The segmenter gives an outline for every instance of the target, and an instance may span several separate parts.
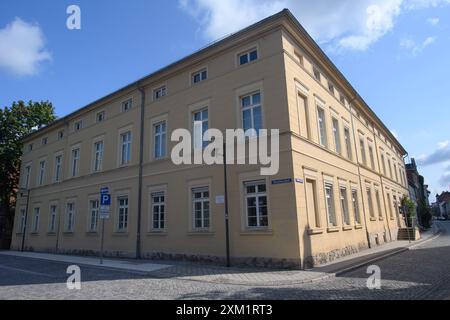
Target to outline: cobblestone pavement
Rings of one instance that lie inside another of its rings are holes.
[[[156,278],[143,273],[101,268],[93,266],[82,266],[82,290],[68,290],[66,286],[67,275],[66,270],[68,263],[39,260],[9,256],[0,256],[0,299],[450,299],[450,222],[438,222],[444,231],[440,237],[421,244],[410,250],[375,263],[381,268],[381,290],[369,290],[366,285],[367,277],[366,266],[338,277],[305,284],[263,287],[259,286],[226,284],[197,281],[186,278]]]

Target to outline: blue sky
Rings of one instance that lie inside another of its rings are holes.
[[[139,78],[188,54],[218,38],[263,18],[286,7],[290,9],[384,122],[398,137],[411,156],[419,159],[420,169],[432,189],[432,201],[436,192],[450,188],[450,82],[448,75],[450,68],[450,0],[303,0],[177,0],[87,1],[43,0],[37,1],[15,0],[1,0],[0,5],[0,106],[10,105],[14,100],[49,100],[54,103],[58,116],[63,116]],[[68,30],[66,8],[73,3],[81,8],[81,30]]]

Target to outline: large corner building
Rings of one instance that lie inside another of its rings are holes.
[[[112,215],[105,223],[104,248],[107,256],[224,261],[225,255],[224,203],[216,203],[216,196],[224,195],[224,173],[221,165],[174,165],[170,156],[174,143],[170,141],[172,131],[179,128],[192,129],[193,121],[203,121],[204,127],[217,129],[254,128],[280,129],[280,170],[277,176],[261,176],[259,165],[228,165],[229,224],[230,254],[234,264],[301,268],[325,263],[370,247],[396,240],[398,231],[404,224],[399,208],[401,198],[408,193],[404,161],[407,152],[288,10],[284,10],[88,105],[25,137],[20,186],[29,191],[18,198],[12,249],[21,249],[23,238],[25,250],[93,255],[100,251],[99,189],[107,186],[112,196]]]

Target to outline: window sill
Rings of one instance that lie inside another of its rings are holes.
[[[324,229],[318,228],[316,229],[308,229],[308,234],[311,235],[315,235],[322,234],[324,233]]]
[[[30,232],[30,235],[33,236],[38,236],[39,234],[39,232]]]
[[[126,231],[115,231],[113,234],[113,236],[118,237],[128,237],[129,235],[130,234]]]
[[[151,232],[147,232],[147,236],[166,236],[168,235],[167,231],[149,231]]]
[[[74,234],[74,232],[72,231],[67,231],[63,232],[63,235],[66,236],[73,236]]]
[[[372,218],[371,216],[370,221],[375,222],[373,221],[377,221],[377,219],[373,217]]]
[[[363,226],[361,225],[355,225],[354,227],[356,230],[361,229],[363,229]]]
[[[349,226],[345,226],[341,229],[344,231],[348,231],[353,230],[353,227]]]
[[[207,230],[207,231],[198,230],[200,231],[194,231],[188,232],[187,236],[211,236],[215,235],[215,233],[211,231]]]
[[[49,232],[48,231],[47,236],[56,236],[56,232]]]
[[[92,236],[98,236],[98,232],[96,231],[89,231],[85,233],[87,234],[85,235]]]
[[[384,218],[383,217],[379,217],[380,222],[381,221],[384,221]]]
[[[341,231],[340,230],[340,228],[338,227],[329,227],[328,229],[327,227],[327,232],[329,233],[333,233]]]

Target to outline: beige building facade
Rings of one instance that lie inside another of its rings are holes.
[[[25,139],[20,184],[28,190],[29,199],[24,195],[18,199],[12,249],[21,249],[23,237],[25,250],[92,255],[99,254],[101,231],[99,212],[100,188],[108,187],[112,196],[111,217],[105,221],[104,246],[107,256],[201,260],[219,262],[225,259],[225,225],[224,204],[215,198],[225,194],[223,166],[217,165],[174,165],[170,152],[175,145],[170,138],[175,129],[182,128],[192,131],[194,121],[201,121],[205,128],[227,129],[240,128],[280,129],[280,170],[276,176],[261,176],[258,165],[227,165],[230,252],[233,264],[302,268],[319,265],[373,246],[396,240],[398,230],[403,222],[399,209],[400,199],[408,193],[403,157],[406,151],[309,36],[289,11],[284,10],[89,105],[32,134]]]

